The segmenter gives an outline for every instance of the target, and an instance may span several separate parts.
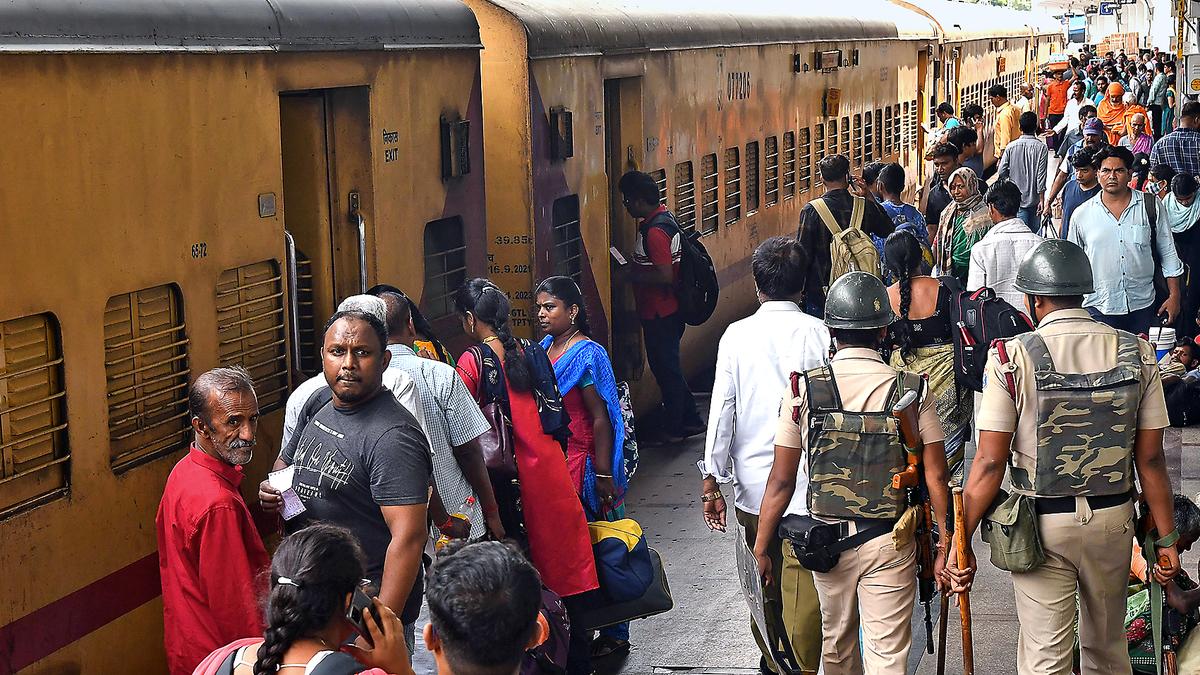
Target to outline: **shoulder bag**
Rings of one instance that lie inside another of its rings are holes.
[[[517,477],[517,469],[512,434],[512,426],[510,415],[506,413],[506,400],[496,399],[484,403],[486,387],[484,382],[479,382],[476,387],[481,411],[489,424],[490,429],[477,439],[481,449],[485,465],[491,475],[501,479],[512,479]],[[486,380],[484,359],[481,348],[473,345],[468,351],[473,355],[478,365],[482,378]]]

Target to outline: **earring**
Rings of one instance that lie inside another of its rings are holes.
[[[572,314],[570,318],[571,324],[574,325],[575,325],[576,321],[576,315],[574,314]]]

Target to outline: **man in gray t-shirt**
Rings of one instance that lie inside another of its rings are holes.
[[[303,422],[276,462],[276,469],[295,465],[294,488],[307,510],[287,524],[290,532],[317,521],[347,527],[358,539],[366,556],[366,576],[379,585],[379,600],[400,614],[407,630],[415,621],[420,607],[420,568],[427,535],[426,522],[431,469],[429,445],[416,419],[396,401],[381,382],[390,357],[386,349],[386,328],[376,316],[358,312],[338,312],[326,328],[322,350],[324,372],[330,388],[313,395],[300,418]],[[260,486],[260,500],[265,511],[277,511],[279,495],[266,484]]]

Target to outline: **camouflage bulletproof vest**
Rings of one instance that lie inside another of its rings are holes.
[[[1115,368],[1100,373],[1068,374],[1057,372],[1044,340],[1036,331],[1016,337],[1023,345],[1033,364],[1037,398],[1037,436],[1036,457],[1027,452],[1013,452],[1010,477],[1016,490],[1041,496],[1096,496],[1122,494],[1132,488],[1132,452],[1140,399],[1141,358],[1138,339],[1130,333],[1117,330],[1118,340]]]
[[[896,519],[903,510],[903,492],[892,488],[893,475],[905,470],[906,452],[901,440],[898,420],[891,415],[891,408],[905,392],[921,387],[920,375],[899,371],[884,411],[848,411],[844,409],[831,369],[825,366],[804,373],[809,411],[809,480],[808,507],[813,516],[842,519]]]

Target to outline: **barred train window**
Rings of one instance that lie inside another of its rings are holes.
[[[688,231],[695,230],[696,196],[692,162],[688,161],[675,165],[675,208],[674,213],[681,228]]]
[[[894,137],[892,127],[892,108],[889,106],[884,109],[884,120],[882,126],[882,131],[881,135],[883,139],[883,156],[891,156],[895,151],[893,147]]]
[[[219,361],[224,366],[238,365],[246,369],[253,378],[261,412],[265,413],[283,407],[289,390],[286,349],[282,276],[277,261],[269,260],[223,271],[218,280],[216,294]]]
[[[901,124],[901,105],[898,103],[893,106],[892,120],[893,130],[893,144],[894,152],[898,154],[902,151]]]
[[[765,139],[765,200],[767,208],[779,202],[779,152],[777,136],[771,136]]]
[[[745,148],[745,205],[747,216],[757,211],[759,207],[759,143],[755,141],[747,144]]]
[[[790,199],[794,198],[796,191],[796,139],[795,132],[789,131],[784,134],[784,174],[783,178],[784,188],[784,199]]]
[[[884,125],[882,109],[876,109],[874,114],[875,144],[875,158],[879,160],[883,160],[885,156],[884,141]]]
[[[742,206],[740,153],[739,148],[734,147],[725,149],[724,158],[725,215],[725,221],[728,226],[740,220]]]
[[[466,280],[466,252],[464,226],[461,217],[455,216],[426,223],[423,236],[424,274],[424,301],[430,321],[454,314],[453,294]]]
[[[69,454],[60,328],[54,316],[48,313],[28,316],[0,322],[0,516],[7,516],[49,501],[66,493],[69,482]]]
[[[818,123],[813,127],[815,131],[816,137],[814,155],[814,163],[819,163],[819,161],[825,157],[826,148],[825,141],[825,125]],[[815,172],[815,185],[818,189],[824,184],[819,170]]]
[[[875,141],[873,120],[871,111],[867,111],[865,115],[863,131],[863,161],[864,165],[874,161],[876,154],[874,149],[875,145]]]
[[[821,159],[837,154],[839,150],[838,145],[838,123],[836,118],[828,120],[827,125],[826,137],[827,147],[826,152]]]
[[[909,123],[909,134],[908,143],[909,147],[915,148],[917,140],[917,131],[919,124],[918,116],[919,114],[919,108],[916,100],[912,100],[910,103],[910,111],[911,117]]]
[[[554,247],[552,258],[556,275],[570,277],[578,283],[581,279],[583,263],[583,247],[580,226],[580,212],[579,199],[576,194],[556,199],[552,206],[552,228],[554,236]]]
[[[121,471],[169,454],[186,446],[191,435],[187,403],[187,390],[189,379],[188,348],[181,294],[177,285],[168,284],[110,297],[105,309],[104,335],[111,464],[114,471]]]
[[[658,187],[660,204],[665,204],[667,197],[667,178],[665,169],[660,169],[649,173]]]
[[[852,138],[850,124],[850,118],[847,116],[843,116],[841,122],[842,135],[841,142],[841,149],[840,153],[850,161],[852,157],[851,152]]]
[[[702,177],[701,208],[701,233],[706,234],[717,231],[719,216],[718,179],[716,154],[712,153],[702,157],[701,173]]]
[[[853,156],[852,160],[856,166],[862,167],[864,161],[864,147],[866,144],[864,140],[862,118],[862,114],[856,114],[853,116],[854,124],[854,135]]]
[[[810,188],[812,170],[810,161],[811,153],[810,133],[807,127],[799,130],[799,185],[801,194],[807,193]],[[791,182],[796,183],[796,154],[793,150],[790,159],[790,171],[793,177]],[[795,187],[793,186],[792,190],[793,194],[789,194],[789,198],[794,195]]]

